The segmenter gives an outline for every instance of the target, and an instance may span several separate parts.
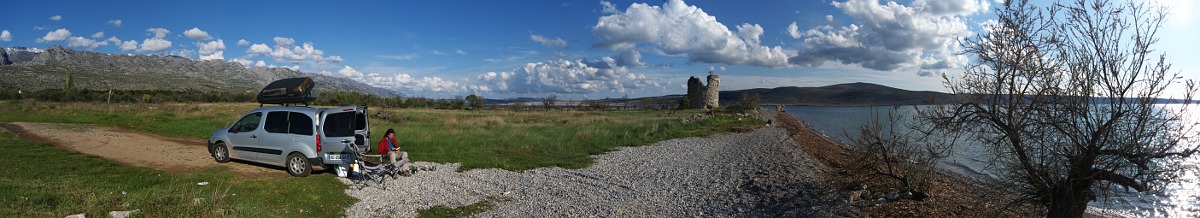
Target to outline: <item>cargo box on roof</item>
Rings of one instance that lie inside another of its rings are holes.
[[[311,92],[315,84],[310,77],[302,77],[298,78],[293,78],[277,80],[267,85],[257,96],[257,101],[262,104],[295,104],[300,103],[307,104],[317,98]]]

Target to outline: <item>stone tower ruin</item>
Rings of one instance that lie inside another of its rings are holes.
[[[705,102],[705,97],[706,92],[705,89],[706,87],[697,77],[693,76],[689,78],[688,83],[687,98],[690,103],[689,108],[699,108],[704,106]]]
[[[698,108],[715,109],[719,108],[719,101],[718,103],[719,93],[718,89],[719,83],[719,76],[715,75],[711,70],[707,79],[708,86],[700,81],[697,77],[693,76],[689,78],[687,85],[688,88],[687,93],[687,97],[690,104],[690,108]]]
[[[710,71],[707,77],[707,81],[708,83],[706,88],[705,103],[705,109],[715,109],[719,108],[719,93],[718,89],[720,81],[719,76]]]

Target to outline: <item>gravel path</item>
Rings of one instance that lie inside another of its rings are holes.
[[[826,168],[799,149],[782,128],[763,128],[750,133],[724,134],[703,138],[686,138],[663,141],[650,146],[627,147],[595,157],[596,163],[584,169],[540,168],[518,173],[495,169],[480,169],[463,172],[455,172],[459,165],[418,162],[417,166],[435,166],[437,171],[421,172],[411,177],[400,177],[364,187],[347,179],[341,180],[353,187],[346,192],[362,201],[346,210],[348,217],[413,217],[417,210],[439,205],[457,207],[489,199],[497,199],[494,209],[479,215],[485,217],[631,217],[742,217],[746,216],[821,217],[860,217],[859,210],[845,203],[844,198],[822,186],[819,180]]]

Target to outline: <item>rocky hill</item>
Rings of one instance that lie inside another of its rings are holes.
[[[768,89],[764,88],[720,92],[720,100],[722,105],[729,105],[735,103],[741,96],[742,91],[758,92],[762,97],[760,103],[765,104],[806,105],[835,106],[895,105],[927,104],[933,101],[951,98],[951,94],[929,91],[913,91],[875,84],[858,82],[817,87],[780,87]]]
[[[361,92],[383,96],[396,96],[401,94],[391,90],[375,87],[349,79],[302,72],[284,68],[247,67],[237,63],[214,60],[201,61],[175,56],[109,54],[85,51],[77,51],[57,46],[51,46],[43,51],[35,49],[13,48],[0,50],[0,83],[0,89],[37,90],[61,88],[67,72],[71,72],[76,89],[110,90],[182,90],[244,92],[257,92],[268,83],[277,79],[309,76],[317,82],[316,92],[333,90]]]

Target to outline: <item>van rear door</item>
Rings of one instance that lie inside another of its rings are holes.
[[[361,145],[358,152],[354,150],[357,136],[366,127],[365,118],[365,112],[355,107],[344,107],[342,108],[335,108],[325,109],[320,125],[322,136],[321,140],[323,148],[321,152],[318,152],[318,156],[327,164],[333,164],[341,162],[349,163],[353,161],[355,154],[363,150]]]

